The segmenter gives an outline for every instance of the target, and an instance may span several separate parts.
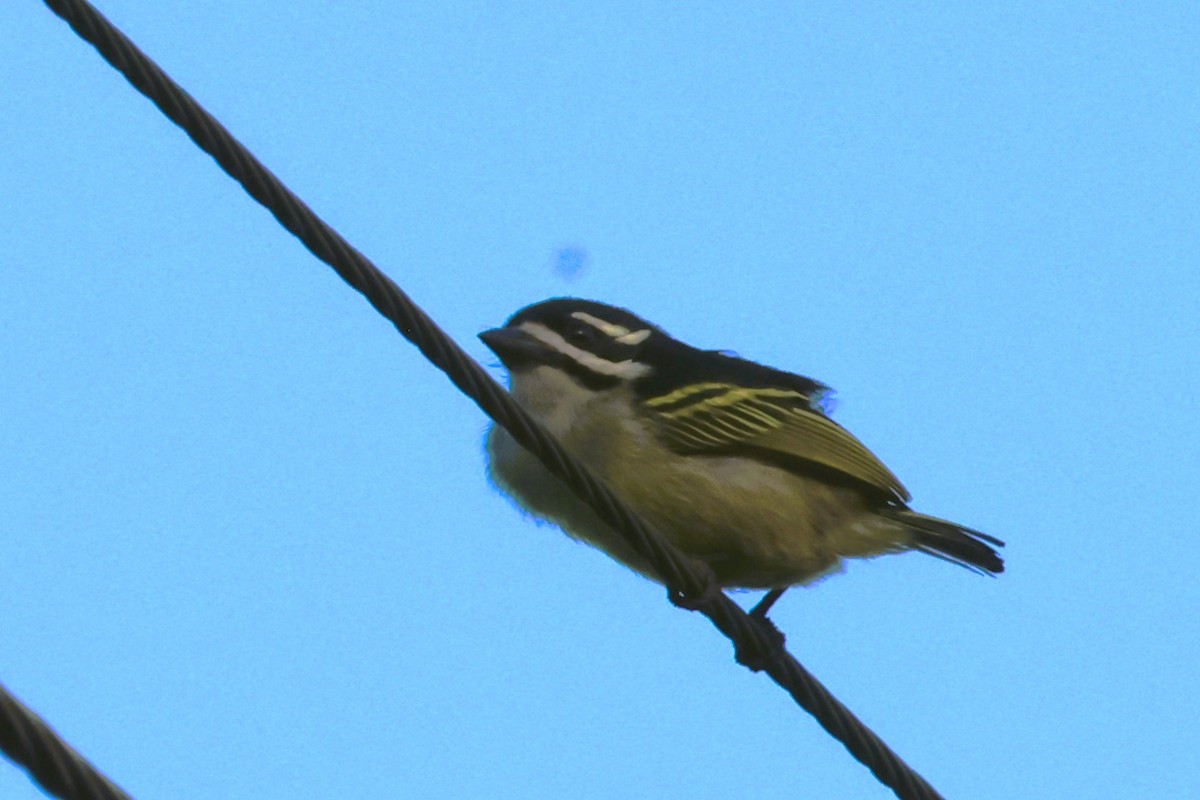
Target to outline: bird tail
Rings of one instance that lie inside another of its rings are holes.
[[[983,574],[998,574],[1004,571],[1004,562],[994,548],[1005,546],[1003,541],[983,533],[945,520],[902,508],[884,509],[883,515],[903,524],[913,534],[912,548]]]

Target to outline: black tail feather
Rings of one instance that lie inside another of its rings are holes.
[[[945,520],[904,509],[886,509],[882,514],[904,524],[913,534],[913,548],[982,574],[998,574],[1004,572],[1004,562],[994,548],[1005,546],[1003,541],[983,533]]]

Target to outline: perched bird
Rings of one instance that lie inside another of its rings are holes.
[[[810,583],[840,569],[843,559],[917,550],[983,573],[1002,573],[1003,562],[993,547],[1004,543],[984,533],[909,509],[910,494],[886,466],[823,410],[832,390],[817,381],[717,351],[696,349],[622,308],[567,297],[540,302],[516,312],[504,326],[479,334],[508,369],[513,397],[613,489],[618,496],[684,553],[709,564],[721,586],[770,590],[753,612],[761,617],[789,586]],[[526,511],[597,547],[644,576],[660,580],[648,563],[502,428],[493,425],[486,444],[491,479]]]

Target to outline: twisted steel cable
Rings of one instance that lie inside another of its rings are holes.
[[[159,108],[304,245],[358,291],[462,391],[588,503],[653,565],[668,587],[672,603],[703,612],[735,645],[740,663],[766,672],[882,782],[903,800],[938,800],[941,796],[782,648],[777,633],[752,618],[718,589],[709,567],[682,555],[630,511],[593,474],[573,458],[397,286],[296,197],[236,139],[92,6],[82,0],[46,0],[46,4]],[[11,759],[26,766],[38,781],[52,766],[39,761],[45,747],[8,748],[8,737],[0,731],[0,744]],[[123,796],[80,792],[59,797],[106,798]],[[47,726],[41,735],[54,735]]]
[[[31,778],[50,795],[68,800],[133,800],[129,796],[62,739],[45,721],[9,693],[6,687],[0,684],[0,747],[11,760],[25,767]]]

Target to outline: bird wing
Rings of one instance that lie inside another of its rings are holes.
[[[723,382],[691,385],[646,401],[646,405],[659,415],[666,440],[673,449],[685,453],[783,457],[784,461],[798,460],[819,466],[871,487],[904,503],[910,501],[910,494],[896,476],[853,435],[825,415],[812,395],[791,389],[770,387],[747,387]]]

